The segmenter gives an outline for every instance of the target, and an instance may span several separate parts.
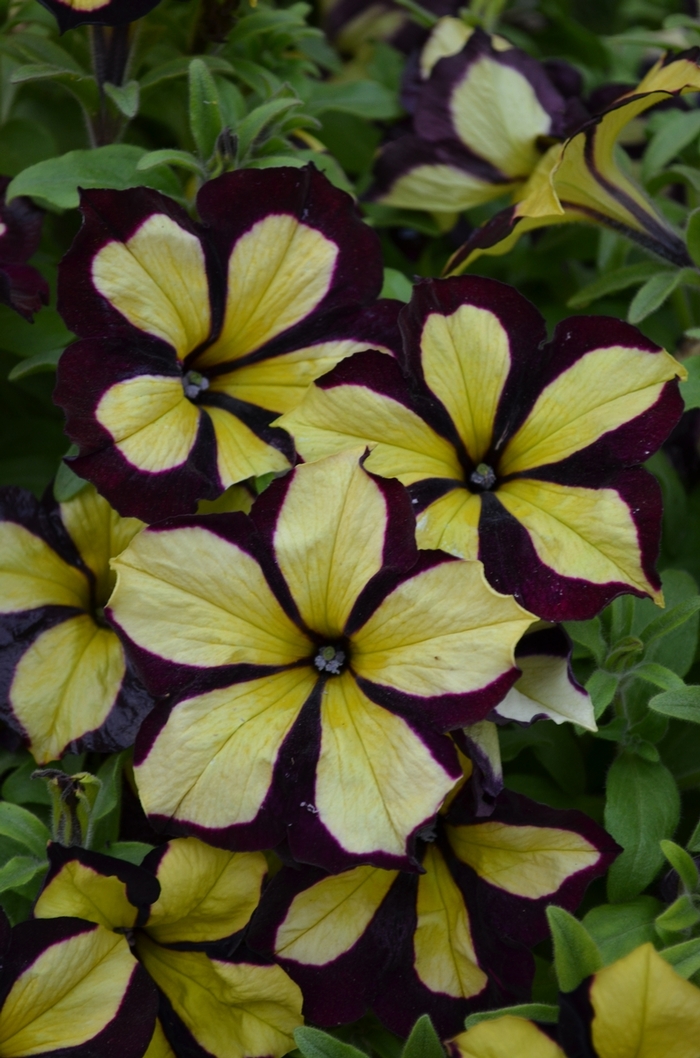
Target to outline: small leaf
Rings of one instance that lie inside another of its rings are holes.
[[[174,149],[160,149],[145,154],[139,161],[136,167],[139,172],[148,170],[162,164],[174,165],[202,175],[202,165],[190,152]]]
[[[445,1051],[428,1015],[424,1014],[416,1022],[406,1042],[403,1052],[402,1058],[445,1058]]]
[[[662,614],[651,622],[639,633],[646,647],[656,640],[669,634],[682,625],[700,610],[700,595],[695,595]]]
[[[690,722],[700,724],[700,686],[693,685],[667,691],[659,695],[654,696],[649,702],[649,708],[663,715]]]
[[[598,946],[605,965],[612,963],[628,954],[637,947],[647,942],[656,940],[656,933],[654,923],[657,916],[663,909],[663,905],[653,897],[645,895],[631,901],[619,904],[605,904],[594,907],[584,916],[583,924]]]
[[[48,866],[46,858],[39,860],[32,856],[17,856],[10,859],[0,870],[0,893],[21,888],[35,880],[40,873],[45,873]]]
[[[673,671],[655,662],[651,662],[643,661],[634,668],[634,674],[650,683],[667,691],[673,691],[685,689],[685,685],[682,679]]]
[[[367,1058],[366,1054],[349,1044],[345,1043],[322,1031],[308,1026],[303,1026],[294,1030],[294,1038],[298,1048],[306,1058]]]
[[[103,853],[136,865],[140,865],[147,854],[153,850],[154,846],[141,842],[132,841],[116,842],[107,843],[100,851]]]
[[[660,844],[665,857],[676,871],[686,889],[690,892],[694,892],[697,888],[700,881],[700,875],[693,859],[687,851],[674,842],[667,840],[662,840]]]
[[[691,282],[695,283],[698,277],[696,272],[689,268],[681,268],[673,271],[667,270],[659,271],[646,282],[637,293],[631,302],[628,313],[628,319],[630,323],[637,324],[646,318],[658,309],[681,283]]]
[[[54,480],[53,491],[56,502],[61,503],[66,502],[79,493],[89,483],[84,479],[80,478],[71,468],[71,467],[63,461],[60,464]],[[73,456],[78,454],[78,447],[72,444],[68,451],[67,456]]]
[[[586,621],[565,622],[564,627],[571,639],[576,643],[586,648],[600,666],[603,661],[607,652],[607,645],[603,636],[600,618],[596,617]]]
[[[584,307],[595,300],[645,282],[659,273],[659,265],[649,260],[636,264],[622,267],[602,275],[581,289],[567,301],[567,306],[571,308],[579,308]]]
[[[18,805],[7,802],[0,802],[0,835],[11,839],[26,847],[36,859],[43,860],[46,856],[46,847],[50,837],[48,829],[34,814]]]
[[[385,268],[383,286],[380,294],[380,298],[393,298],[404,302],[408,302],[412,296],[413,286],[409,279],[401,272],[396,269],[390,268]]]
[[[115,105],[122,114],[129,119],[134,118],[138,113],[140,101],[140,86],[138,81],[132,80],[121,86],[114,85],[108,82],[104,83],[103,87],[106,95],[113,101]]]
[[[527,1003],[514,1006],[479,1012],[469,1015],[465,1021],[465,1029],[469,1029],[482,1022],[496,1019],[505,1016],[519,1017],[543,1023],[552,1024],[557,1023],[559,1015],[559,1008],[555,1005],[540,1003]]]
[[[688,378],[680,383],[680,391],[684,401],[686,411],[691,409],[700,407],[700,356],[696,355],[687,358],[683,361],[683,365],[688,373]],[[696,328],[685,332],[689,337],[700,338],[700,329]]]
[[[223,127],[218,94],[212,74],[201,58],[195,58],[189,64],[189,115],[190,127],[199,155],[203,161],[207,161],[213,154],[218,137]]]
[[[21,378],[29,376],[36,373],[55,370],[63,349],[57,349],[46,352],[39,353],[29,357],[14,366],[7,376],[9,381],[15,381]]]
[[[684,894],[676,900],[663,912],[656,918],[656,925],[659,930],[665,932],[681,932],[694,926],[700,921],[700,911],[695,907],[692,898]]]
[[[239,142],[239,153],[241,158],[245,158],[249,150],[267,127],[283,114],[302,105],[301,101],[297,98],[285,98],[272,100],[255,108],[239,123],[235,131]]]
[[[642,173],[645,180],[663,167],[670,161],[700,133],[700,113],[696,110],[691,111],[669,114],[661,127],[653,136],[645,152],[642,164]]]
[[[585,688],[592,700],[595,719],[598,720],[613,700],[618,686],[618,678],[614,675],[600,669],[595,671],[586,683]]]
[[[659,954],[671,965],[678,974],[687,979],[693,976],[700,968],[700,937],[660,950]]]
[[[594,973],[602,967],[602,958],[595,942],[581,922],[562,908],[552,905],[546,911],[554,945],[554,965],[560,990],[564,992],[571,992],[587,977]]]

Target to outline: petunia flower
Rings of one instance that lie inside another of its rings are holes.
[[[272,485],[257,501],[250,518],[237,514],[173,520],[145,530],[114,563],[118,578],[109,613],[152,692],[174,696],[142,727],[135,751],[135,774],[142,803],[152,822],[172,833],[193,833],[215,845],[234,848],[270,848],[287,839],[295,858],[336,870],[360,861],[410,868],[416,833],[430,820],[459,774],[455,749],[445,730],[479,720],[503,697],[518,675],[512,649],[533,617],[486,585],[481,566],[438,552],[417,555],[409,496],[397,482],[376,479],[360,467],[357,450],[295,470]]]
[[[74,916],[95,924],[104,937],[118,937],[132,966],[156,985],[160,996],[159,1021],[147,1058],[159,1058],[170,1053],[206,1054],[216,1058],[280,1058],[293,1047],[292,1030],[302,1023],[300,990],[279,967],[262,962],[242,947],[242,933],[258,902],[267,864],[261,853],[232,853],[212,848],[193,838],[172,840],[148,853],[141,867],[101,854],[49,845],[50,870],[33,912],[47,927],[62,916]]]
[[[636,88],[625,92],[563,142],[552,145],[539,162],[527,183],[518,193],[516,204],[500,212],[474,233],[452,257],[445,271],[451,274],[461,271],[483,253],[506,254],[525,231],[554,224],[581,221],[602,224],[622,234],[675,265],[683,266],[692,264],[683,240],[636,182],[620,168],[616,156],[618,140],[628,124],[654,105],[700,89],[700,71],[696,49],[676,55],[668,55],[657,62]]]
[[[49,299],[49,285],[36,269],[26,263],[39,247],[44,212],[34,205],[30,199],[22,196],[16,197],[8,204],[5,199],[5,193],[11,178],[0,175],[0,303],[8,305],[29,321]]]
[[[147,15],[161,0],[38,0],[56,19],[61,33],[81,25],[122,26]]]
[[[137,519],[121,519],[91,485],[85,487],[70,499],[58,505],[48,493],[41,502],[21,488],[0,489],[0,710],[3,720],[21,734],[38,763],[47,763],[69,751],[94,750],[109,752],[131,745],[140,723],[153,702],[137,678],[119,640],[104,618],[104,609],[115,579],[108,565],[111,558],[122,550],[143,526]]]
[[[574,69],[562,63],[546,66],[500,37],[470,27],[457,18],[445,17],[436,23],[404,87],[403,100],[412,112],[412,130],[389,141],[382,149],[375,164],[374,179],[368,198],[384,205],[426,211],[455,218],[459,212],[507,195],[518,196],[553,140],[561,140],[588,115],[580,99],[581,78]]]
[[[540,1026],[524,1018],[507,1015],[477,1024],[448,1043],[448,1053],[455,1058],[552,1058],[617,1058],[633,1054],[641,1058],[696,1058],[700,1036],[700,989],[684,979],[656,952],[651,943],[647,943],[588,978],[575,992],[561,995],[559,1026]]]
[[[479,558],[494,589],[514,595],[524,606],[547,621],[590,618],[621,592],[660,599],[660,582],[654,568],[659,546],[661,503],[656,481],[638,465],[660,446],[683,411],[677,380],[685,369],[636,329],[615,319],[579,316],[561,322],[548,343],[543,318],[516,290],[489,279],[469,277],[421,281],[399,319],[405,347],[399,361],[370,352],[357,355],[314,384],[300,407],[277,421],[294,435],[296,447],[305,460],[318,459],[358,443],[369,444],[368,471],[397,478],[410,489],[416,514],[419,547],[442,549],[463,558]]]
[[[405,1037],[419,1012],[429,1014],[442,1038],[461,1028],[469,1011],[527,999],[535,965],[528,949],[547,935],[545,907],[552,903],[571,908],[577,906],[590,880],[603,874],[616,854],[616,846],[602,829],[578,812],[556,811],[509,792],[501,794],[489,819],[475,817],[468,781],[420,842],[418,857],[424,872],[420,876],[363,865],[332,876],[311,867],[284,867],[273,879],[252,922],[249,943],[263,952],[271,952],[303,990],[306,1016],[315,1023],[328,1026],[355,1020],[371,1008],[390,1029]]]
[[[76,1058],[142,1058],[153,1035],[157,1008],[157,992],[143,969],[132,957],[126,937],[112,933],[92,921],[74,917],[57,917],[50,922],[26,921],[11,929],[1,911],[0,942],[3,966],[0,972],[0,1054],[9,1058],[61,1058],[66,1055]],[[150,1058],[167,1058],[167,1053],[148,1052]]]
[[[355,351],[374,347],[389,353],[396,342],[397,301],[375,301],[383,282],[379,238],[361,219],[350,197],[337,189],[315,168],[283,168],[240,170],[206,183],[196,200],[202,223],[195,223],[175,202],[150,189],[83,192],[83,225],[59,270],[59,310],[81,340],[66,349],[60,361],[55,399],[67,413],[67,433],[80,448],[79,456],[69,461],[79,475],[93,481],[120,513],[150,521],[195,510],[197,499],[214,499],[231,485],[251,477],[288,470],[294,459],[293,447],[284,431],[269,425],[277,415],[295,406],[312,380]]]

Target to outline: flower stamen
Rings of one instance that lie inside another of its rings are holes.
[[[333,675],[339,675],[346,660],[345,652],[331,645],[320,647],[314,659],[314,664],[320,672],[327,672]]]
[[[472,484],[483,490],[490,490],[496,482],[496,475],[493,469],[488,465],[484,463],[479,463],[476,468],[471,474],[469,479]]]
[[[186,373],[183,378],[183,386],[185,394],[191,400],[196,399],[201,393],[209,388],[209,380],[199,372],[192,370]]]

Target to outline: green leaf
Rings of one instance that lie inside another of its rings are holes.
[[[599,719],[613,700],[618,686],[618,677],[604,670],[600,669],[595,671],[586,683],[585,688],[592,700],[595,719]]]
[[[64,87],[74,95],[89,114],[95,114],[99,108],[100,99],[98,85],[94,78],[82,72],[77,72],[47,63],[29,64],[17,68],[12,75],[11,80],[12,84],[18,84],[44,80],[49,80]]]
[[[39,882],[38,876],[46,873],[48,866],[46,858],[39,860],[32,856],[16,856],[9,860],[0,870],[0,894],[10,890],[20,889],[33,882]]]
[[[159,165],[166,164],[178,166],[201,175],[203,171],[201,164],[194,155],[186,151],[174,149],[160,149],[146,153],[139,161],[136,168],[139,173],[153,168]]]
[[[668,113],[660,129],[655,133],[646,149],[642,164],[642,175],[645,180],[663,167],[670,161],[700,133],[700,112],[693,110],[688,112],[680,112]]]
[[[683,398],[686,410],[700,407],[700,355],[696,355],[688,358],[683,361],[683,365],[686,369],[688,373],[688,377],[685,381],[680,383],[680,391]],[[689,335],[692,337],[700,337],[700,329],[697,335]]]
[[[693,859],[686,850],[674,842],[667,840],[662,840],[660,844],[665,857],[676,871],[686,889],[692,893],[696,890],[700,881],[700,875]]]
[[[112,755],[102,764],[97,773],[97,777],[101,784],[91,811],[91,830],[92,838],[91,847],[98,848],[109,842],[115,842],[118,836],[121,801],[121,791],[122,771],[129,751],[124,751]]]
[[[644,261],[639,263],[622,267],[604,274],[582,288],[567,301],[567,307],[574,308],[585,307],[593,301],[636,285],[641,284],[659,273],[659,265],[652,261]]]
[[[694,595],[665,612],[651,622],[641,631],[640,636],[647,648],[654,641],[671,633],[700,611],[700,595]]]
[[[687,843],[687,848],[691,853],[696,852],[700,852],[700,823],[699,821]]]
[[[416,1022],[406,1042],[403,1052],[402,1058],[445,1058],[445,1051],[428,1015],[424,1014]]]
[[[140,86],[138,81],[132,80],[121,86],[114,85],[108,82],[104,83],[103,87],[106,95],[110,98],[121,113],[129,119],[134,118],[138,113],[140,102]]]
[[[107,844],[99,850],[105,854],[124,860],[135,865],[140,865],[147,854],[153,850],[154,846],[141,842],[131,841],[119,842],[115,841]]]
[[[61,461],[55,476],[53,487],[54,500],[59,503],[67,502],[81,491],[89,483],[84,479],[80,478],[65,462]],[[78,447],[72,444],[67,452],[68,456],[78,455]]]
[[[649,702],[649,708],[664,715],[689,722],[700,724],[700,686],[690,685],[678,689],[670,690],[655,696]]]
[[[368,79],[336,83],[316,82],[311,85],[312,92],[305,100],[305,108],[312,116],[317,116],[327,111],[339,111],[368,119],[381,120],[390,120],[399,116],[401,112],[395,94],[379,82]]]
[[[218,94],[212,74],[201,58],[195,58],[190,62],[189,73],[189,119],[190,127],[199,155],[204,162],[213,155],[218,137],[223,127]]]
[[[78,187],[122,189],[145,185],[161,190],[175,198],[180,198],[180,185],[168,168],[143,174],[137,170],[138,162],[145,153],[143,148],[127,144],[114,144],[89,150],[77,150],[39,163],[24,170],[10,182],[6,194],[7,201],[20,195],[30,196],[48,208],[69,209],[77,207],[79,203]]]
[[[584,646],[600,666],[603,661],[608,650],[602,631],[602,626],[599,618],[595,617],[587,621],[565,622],[564,627],[573,642]]]
[[[240,158],[244,158],[250,149],[268,126],[283,114],[302,105],[301,100],[294,98],[284,98],[272,100],[254,109],[239,123],[235,131],[238,137]]]
[[[596,943],[601,954],[605,966],[623,957],[642,944],[656,941],[655,920],[664,907],[656,898],[644,895],[631,901],[619,904],[605,904],[592,908],[584,917],[583,924]]]
[[[687,979],[693,976],[700,968],[700,937],[660,950],[659,954],[683,977]]]
[[[562,908],[553,905],[546,908],[547,917],[552,935],[554,951],[554,965],[560,990],[564,992],[571,992],[587,977],[599,970],[603,965],[600,953],[595,942],[581,922]]]
[[[367,1058],[366,1054],[349,1044],[345,1043],[322,1031],[308,1026],[303,1026],[294,1030],[294,1038],[298,1048],[306,1058]]]
[[[482,1022],[496,1019],[505,1016],[519,1017],[543,1023],[554,1024],[558,1021],[559,1013],[559,1007],[555,1005],[542,1003],[528,1003],[514,1006],[479,1012],[469,1015],[465,1021],[465,1029],[469,1029]]]
[[[608,774],[605,814],[605,826],[614,839],[622,846],[624,851],[611,866],[608,877],[608,897],[612,903],[627,901],[638,895],[654,878],[664,861],[659,841],[672,837],[679,819],[680,801],[678,790],[672,775],[662,763],[649,761],[636,754],[625,752],[614,761]]]
[[[40,353],[31,356],[17,364],[9,373],[7,377],[9,381],[15,381],[19,379],[36,373],[55,370],[63,350],[62,348]]]
[[[0,805],[0,836],[7,837],[27,848],[34,858],[44,860],[46,856],[46,846],[50,838],[49,829],[31,812],[19,805],[4,801]]]
[[[379,296],[382,298],[391,298],[406,302],[410,300],[413,290],[413,286],[409,279],[401,272],[396,269],[390,268],[385,268],[383,286]]]
[[[643,661],[634,668],[634,674],[648,682],[667,691],[674,691],[684,689],[685,685],[682,679],[673,671],[655,662],[647,661]]]
[[[662,936],[668,932],[682,932],[695,926],[700,920],[700,912],[695,906],[691,897],[684,893],[677,899],[664,911],[657,917],[656,924]]]
[[[646,318],[658,309],[681,283],[690,283],[694,285],[698,282],[699,276],[692,268],[681,268],[673,271],[662,270],[648,280],[640,289],[632,300],[628,313],[628,319],[630,323],[637,324]]]

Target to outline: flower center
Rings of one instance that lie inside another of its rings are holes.
[[[186,396],[191,400],[196,399],[201,393],[209,388],[209,380],[199,372],[194,370],[190,370],[183,376],[183,388]]]
[[[492,467],[484,463],[479,463],[470,476],[469,481],[473,485],[480,491],[486,491],[492,489],[496,482],[496,475]]]
[[[331,644],[327,644],[319,648],[314,659],[314,666],[321,672],[326,672],[332,675],[337,675],[342,672],[346,659],[346,652]]]

